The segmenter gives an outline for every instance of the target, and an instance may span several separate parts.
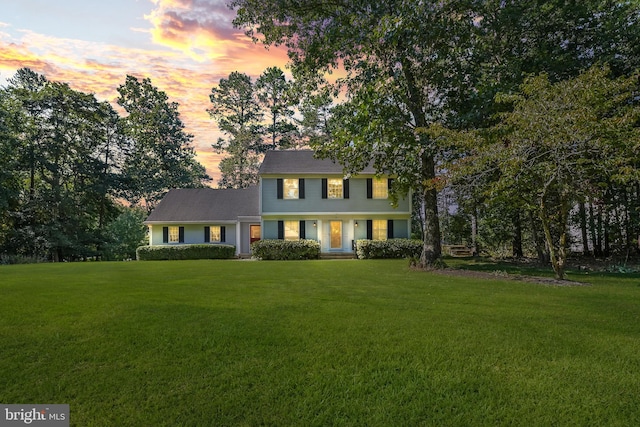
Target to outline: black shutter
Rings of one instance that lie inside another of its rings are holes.
[[[372,199],[373,197],[373,179],[371,178],[367,178],[366,182],[367,188],[367,199]]]
[[[393,185],[394,179],[392,178],[388,178],[388,191],[391,191]]]
[[[327,199],[328,197],[328,183],[326,178],[322,178],[322,197],[323,199]]]
[[[278,221],[278,239],[282,240],[283,238],[284,240],[284,221]]]
[[[168,243],[169,235],[168,227],[163,227],[163,243]]]
[[[299,199],[305,199],[305,180],[303,179],[299,179]]]
[[[283,179],[277,179],[277,199],[283,199]]]
[[[184,243],[184,227],[179,227],[179,243]]]
[[[394,228],[393,230],[394,221],[392,220],[388,220],[387,223],[387,237],[388,239],[392,239],[394,236]]]
[[[226,228],[225,226],[221,226],[220,229],[220,241],[222,242],[226,242]]]
[[[367,234],[367,238],[368,240],[372,240],[373,238],[373,221],[371,220],[367,220],[366,222]]]
[[[343,198],[345,199],[349,199],[349,179],[344,179],[343,182]]]
[[[209,226],[205,226],[204,229],[204,241],[205,243],[209,243],[210,241],[210,228]]]
[[[304,219],[299,222],[299,238],[302,239],[306,239],[306,227]]]

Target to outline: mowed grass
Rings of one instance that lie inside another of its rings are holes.
[[[325,261],[287,262],[206,261],[50,264],[0,267],[0,403],[69,403],[72,426],[253,426],[257,425],[468,426],[640,426],[640,277],[636,275],[569,276],[592,284],[578,287],[553,287],[515,281],[456,277],[410,270],[406,261]]]

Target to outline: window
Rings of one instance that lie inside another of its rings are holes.
[[[373,190],[373,199],[388,199],[388,188],[389,184],[387,179],[380,178],[376,178],[372,180]]]
[[[372,239],[375,240],[387,240],[387,224],[388,224],[387,220],[373,220],[373,228]]]
[[[283,199],[299,199],[299,179],[283,179]]]
[[[277,199],[287,199],[291,200],[298,199],[305,199],[305,181],[303,178],[297,179],[288,179],[278,178],[276,181],[276,185]]]
[[[327,180],[327,195],[329,199],[339,199],[343,198],[343,179],[331,179],[331,178]]]
[[[284,240],[298,240],[300,237],[300,221],[284,221]]]
[[[212,242],[218,242],[222,241],[221,236],[221,227],[219,226],[211,226],[210,229],[210,237],[209,241]]]
[[[178,243],[180,240],[180,228],[178,227],[169,227],[169,243]]]

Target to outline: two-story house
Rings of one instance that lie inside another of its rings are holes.
[[[353,252],[355,239],[368,239],[409,238],[411,228],[411,197],[400,200],[397,207],[390,205],[389,194],[392,177],[376,177],[374,168],[368,167],[356,176],[345,177],[342,166],[329,160],[315,159],[311,150],[296,151],[271,151],[266,154],[259,172],[260,176],[259,186],[240,190],[188,189],[171,190],[144,223],[150,227],[150,244],[226,243],[235,245],[238,255],[250,253],[250,244],[257,239],[312,239],[320,242],[322,252]]]
[[[356,176],[344,177],[342,166],[331,161],[315,159],[312,151],[275,151],[267,153],[260,169],[260,211],[263,239],[296,239],[301,238],[317,240],[321,245],[321,252],[353,252],[353,241],[360,239],[408,238],[410,234],[410,224],[411,212],[410,199],[401,200],[397,208],[392,207],[388,197],[391,179],[387,177],[376,178],[374,169],[369,167]]]

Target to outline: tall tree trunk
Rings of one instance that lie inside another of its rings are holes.
[[[604,255],[603,246],[602,247],[603,239],[602,240],[603,232],[603,211],[602,204],[599,204],[597,208],[596,225],[596,229],[597,233],[596,238],[597,255],[600,256]]]
[[[520,212],[519,210],[516,210],[512,217],[513,228],[512,249],[512,256],[515,258],[521,258],[525,255],[523,254],[522,241],[522,228]]]
[[[528,214],[531,225],[532,235],[536,250],[538,260],[541,264],[545,265],[549,263],[549,255],[545,244],[545,240],[544,236],[540,236],[538,232],[539,228],[539,224],[537,223],[533,213],[529,210]]]
[[[604,247],[604,251],[603,256],[607,257],[611,255],[610,250],[610,222],[611,220],[610,215],[610,211],[609,207],[610,203],[609,190],[605,191],[604,204],[603,227],[603,237],[604,241],[603,243]]]
[[[436,189],[432,187],[431,182],[435,176],[435,164],[433,156],[423,155],[422,164],[423,162],[423,176],[424,180],[427,184],[423,187],[424,206],[424,218],[425,220],[423,238],[423,250],[420,260],[420,267],[425,268],[432,268],[436,266],[441,257],[441,253],[440,230],[438,213],[437,194]]]
[[[555,247],[554,240],[551,231],[551,219],[546,207],[544,197],[540,199],[539,214],[548,248],[551,262],[555,275],[556,279],[561,280],[565,280],[565,268],[567,256],[567,230],[568,208],[564,198],[562,198],[557,226],[560,226],[560,233],[558,247]]]
[[[592,252],[595,258],[601,255],[601,251],[598,245],[598,235],[596,227],[596,216],[594,212],[593,199],[589,199],[589,204],[588,213],[589,217],[588,221],[589,227],[589,232],[591,239],[591,243],[593,248]]]
[[[588,241],[587,224],[585,201],[581,201],[579,204],[579,218],[581,231],[581,235],[583,247],[583,255],[588,256],[590,253]]]
[[[478,256],[480,251],[479,249],[478,234],[478,217],[477,208],[474,203],[471,219],[471,236],[472,240],[473,256]]]

